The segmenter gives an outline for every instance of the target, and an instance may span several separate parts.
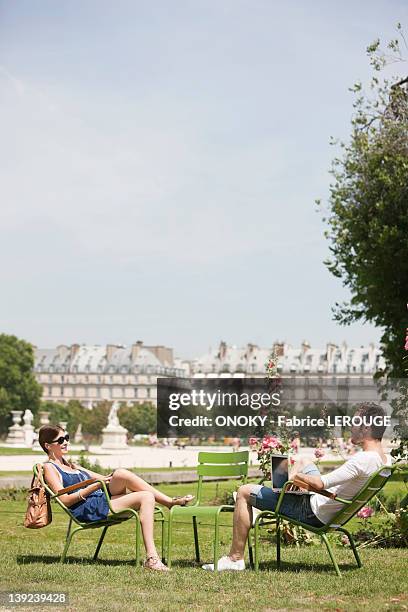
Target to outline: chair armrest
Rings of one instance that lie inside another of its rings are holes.
[[[303,488],[307,489],[307,490],[324,496],[335,501],[338,501],[342,503],[347,505],[352,503],[352,501],[343,499],[339,497],[337,497],[335,493],[330,492],[324,489],[320,490],[316,488],[309,484],[305,484]],[[293,483],[293,481],[287,481],[281,491],[278,501],[277,505],[274,512],[278,513],[283,500],[283,497],[287,490]]]
[[[312,485],[308,483],[307,484],[305,483],[302,487],[309,491],[313,492],[333,500],[336,500],[336,494],[328,491],[324,489],[318,489]]]
[[[64,494],[73,492],[80,489],[95,483],[98,482],[102,483],[104,482],[95,478],[91,478],[93,479],[88,479],[61,489],[56,493],[52,496],[54,497],[58,497]]]

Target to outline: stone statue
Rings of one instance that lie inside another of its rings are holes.
[[[25,445],[30,448],[32,447],[34,439],[34,428],[32,425],[34,415],[30,409],[26,409],[23,416],[23,420],[24,424],[22,428],[24,432]]]
[[[108,425],[112,425],[116,427],[120,425],[118,415],[118,411],[120,406],[118,401],[114,401],[111,407],[108,417]]]
[[[22,411],[11,411],[12,421],[13,419],[13,425],[9,428],[8,435],[6,440],[6,444],[18,447],[25,447],[25,436],[23,428],[20,423],[21,419]]]
[[[23,420],[25,425],[27,425],[31,426],[32,424],[33,418],[34,416],[31,410],[30,409],[26,409],[23,416]]]
[[[118,412],[120,405],[118,401],[114,401],[110,410],[108,417],[108,424],[102,431],[103,436],[102,447],[103,449],[118,450],[128,448],[127,441],[127,430],[119,424]]]

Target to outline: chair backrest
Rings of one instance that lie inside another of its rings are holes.
[[[46,490],[50,497],[50,499],[56,501],[59,506],[64,510],[73,521],[79,525],[83,524],[71,513],[71,512],[67,506],[62,502],[58,496],[47,484],[44,477],[43,482]],[[39,476],[37,468],[37,464],[34,464],[33,471],[35,475]]]
[[[328,526],[341,526],[348,522],[360,509],[364,507],[371,498],[378,494],[378,493],[390,479],[394,471],[398,467],[396,464],[392,466],[383,466],[374,472],[362,488],[349,503],[344,506],[331,520]]]
[[[197,503],[199,504],[201,501],[203,477],[218,477],[227,478],[229,477],[240,478],[245,485],[248,473],[249,451],[238,451],[236,452],[199,452],[198,457],[198,461],[197,472],[199,477],[197,491]]]

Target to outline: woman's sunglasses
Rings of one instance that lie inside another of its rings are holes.
[[[66,441],[68,442],[70,438],[69,434],[64,435],[66,436],[61,436],[52,442],[53,443],[57,443],[60,445],[61,445]]]

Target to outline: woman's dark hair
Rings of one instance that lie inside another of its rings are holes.
[[[52,443],[58,437],[60,433],[64,431],[60,426],[56,425],[44,425],[39,429],[38,436],[38,441],[41,447],[48,456],[48,452],[45,446],[46,443]],[[75,466],[70,460],[63,457],[62,462],[70,467],[75,468]]]

